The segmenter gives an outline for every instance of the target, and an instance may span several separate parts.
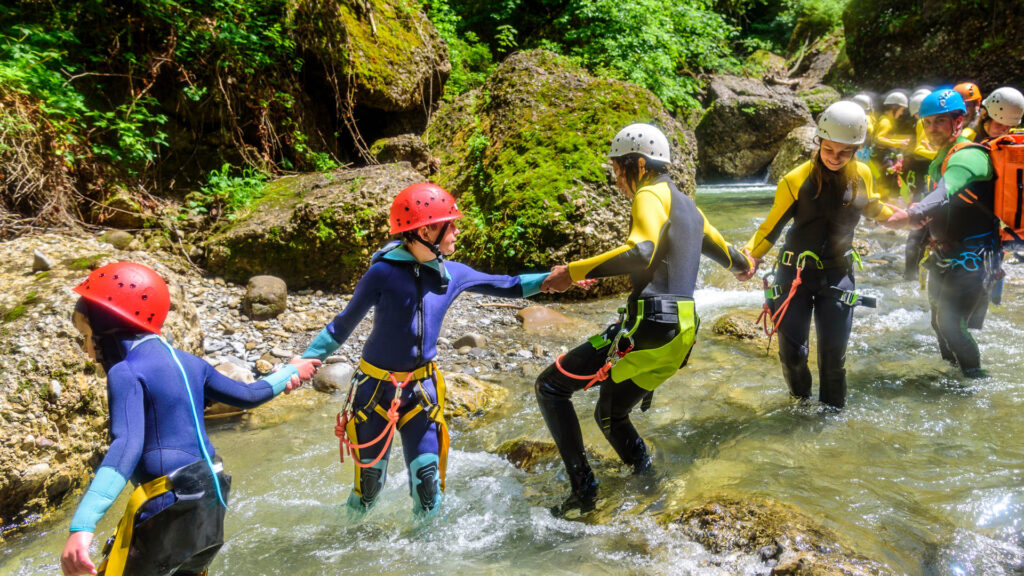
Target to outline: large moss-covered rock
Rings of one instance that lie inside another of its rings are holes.
[[[977,82],[985,93],[999,86],[1024,84],[1024,43],[1020,42],[1020,31],[1024,25],[1024,14],[1018,2],[951,0],[940,2],[907,2],[895,3],[884,0],[851,0],[843,14],[847,52],[857,83],[881,92],[894,87],[972,79]]]
[[[674,158],[673,178],[684,191],[694,191],[694,139],[649,91],[624,82],[593,77],[561,56],[540,49],[510,55],[480,89],[467,93],[434,115],[424,137],[434,154],[442,160],[438,180],[458,197],[466,216],[457,257],[489,270],[513,272],[548,266],[600,252],[622,242],[629,230],[629,202],[615,189],[606,155],[611,139],[619,129],[633,122],[648,122],[659,126],[669,137]]]
[[[314,287],[350,290],[369,265],[369,256],[389,238],[388,213],[391,201],[401,189],[424,178],[407,163],[377,165],[354,169],[285,177],[272,182],[261,200],[238,218],[215,233],[206,244],[209,269],[233,281],[244,282],[254,275],[267,274],[282,278],[292,290]]]
[[[704,179],[744,179],[760,174],[771,163],[787,134],[796,127],[811,123],[812,119],[807,105],[786,87],[766,84],[763,80],[727,75],[712,76],[708,91],[708,109],[695,131],[701,144],[699,149],[700,173]]]
[[[102,370],[80,350],[79,337],[69,318],[77,297],[71,290],[95,267],[123,258],[149,265],[169,282],[172,306],[162,332],[178,348],[193,353],[202,354],[203,336],[196,311],[184,288],[188,267],[168,254],[119,253],[115,259],[113,247],[98,240],[47,235],[20,238],[0,244],[0,333],[0,479],[0,526],[8,526],[30,515],[41,514],[56,507],[70,491],[86,482],[105,451],[108,442],[106,384]],[[32,274],[33,252],[39,250],[53,263],[49,271]]]
[[[815,141],[816,128],[812,126],[802,126],[793,130],[787,135],[769,168],[768,182],[776,183],[790,171],[809,159],[818,147]]]
[[[813,117],[817,118],[827,107],[841,99],[841,94],[835,89],[829,86],[819,84],[798,92],[798,97],[804,101]]]

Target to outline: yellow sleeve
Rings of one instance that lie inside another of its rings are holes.
[[[717,263],[733,272],[746,272],[753,264],[750,259],[727,243],[721,234],[710,222],[698,207],[698,211],[702,217],[704,222],[703,229],[702,254],[710,258]]]
[[[964,127],[961,132],[961,136],[973,142],[977,138],[977,134],[974,129],[969,127]]]
[[[773,204],[768,216],[745,246],[746,250],[755,258],[762,258],[770,249],[792,216],[797,198],[799,186],[810,172],[811,162],[806,162],[783,177],[778,184]],[[795,180],[799,182],[794,186],[791,182]]]
[[[633,271],[649,267],[656,251],[664,227],[669,221],[669,208],[656,193],[643,187],[636,193],[631,210],[632,218],[630,234],[625,243],[600,255],[570,263],[568,269],[571,279],[577,281],[588,278],[597,278],[627,274]]]
[[[868,201],[861,213],[865,216],[880,221],[886,221],[892,216],[893,211],[888,205],[883,202],[878,194],[873,187],[873,180],[870,168],[867,164],[861,162],[857,162],[857,172],[864,184],[866,193],[868,197]]]
[[[882,116],[879,120],[875,134],[875,141],[883,146],[894,148],[902,148],[905,144],[905,138],[893,134],[893,139],[888,136],[892,133],[893,127],[892,120],[887,116]]]
[[[924,125],[922,120],[918,120],[915,127],[916,137],[916,145],[914,149],[914,155],[931,160],[936,156],[936,151],[931,146],[924,129]]]

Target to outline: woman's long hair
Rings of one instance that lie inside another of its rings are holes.
[[[820,144],[812,156],[812,169],[810,175],[816,190],[814,198],[816,201],[821,197],[823,189],[831,192],[825,196],[824,201],[828,203],[828,209],[837,208],[846,204],[851,200],[846,198],[846,192],[858,180],[856,153],[843,168],[835,172],[828,169],[820,158]]]

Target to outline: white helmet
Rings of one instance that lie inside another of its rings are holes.
[[[911,97],[909,101],[909,109],[912,116],[918,116],[918,115],[922,101],[932,92],[925,90],[917,90]]]
[[[859,93],[851,98],[851,100],[861,106],[866,112],[870,112],[873,107],[873,102],[871,96],[865,93]]]
[[[1024,111],[1024,95],[1016,89],[1011,87],[1000,87],[992,92],[983,100],[982,105],[987,111],[989,116],[997,122],[1012,128],[1020,124]]]
[[[884,106],[895,105],[903,107],[908,107],[909,104],[907,96],[901,92],[893,92],[887,95],[884,101]]]
[[[608,154],[608,158],[614,158],[634,153],[638,154],[649,160],[667,163],[671,162],[670,146],[667,137],[657,128],[648,124],[639,123],[629,125],[618,132],[614,138]]]
[[[867,131],[867,115],[860,105],[850,101],[839,101],[828,107],[821,115],[817,124],[816,137],[840,143],[859,146],[865,142]]]

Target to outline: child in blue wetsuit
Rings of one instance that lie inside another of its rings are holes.
[[[360,513],[372,507],[384,485],[393,436],[400,433],[409,477],[414,514],[428,514],[439,509],[444,489],[448,434],[444,419],[444,379],[433,361],[444,315],[457,296],[464,291],[514,298],[536,295],[547,273],[512,276],[484,274],[457,262],[445,262],[444,257],[454,253],[457,231],[453,221],[462,216],[449,192],[433,184],[420,183],[405,188],[394,200],[390,213],[391,234],[402,234],[403,241],[394,241],[372,256],[370,269],[361,278],[347,307],[316,337],[301,357],[325,359],[345,341],[370,308],[374,308],[373,326],[362,353],[359,370],[354,374],[347,407],[339,416],[337,432],[343,448],[353,454],[356,465],[355,484],[347,504]]]
[[[98,574],[88,555],[95,527],[130,479],[136,487],[115,535],[104,552],[108,555],[98,569],[105,576],[203,575],[223,542],[223,521],[230,481],[208,438],[201,418],[206,399],[245,408],[257,406],[311,378],[319,362],[299,359],[250,386],[219,374],[205,360],[172,348],[159,334],[170,307],[169,291],[163,279],[148,267],[129,262],[120,262],[98,268],[74,290],[81,295],[73,315],[74,324],[84,337],[83,350],[102,365],[107,374],[111,445],[72,520],[71,532],[60,560],[63,575]]]

